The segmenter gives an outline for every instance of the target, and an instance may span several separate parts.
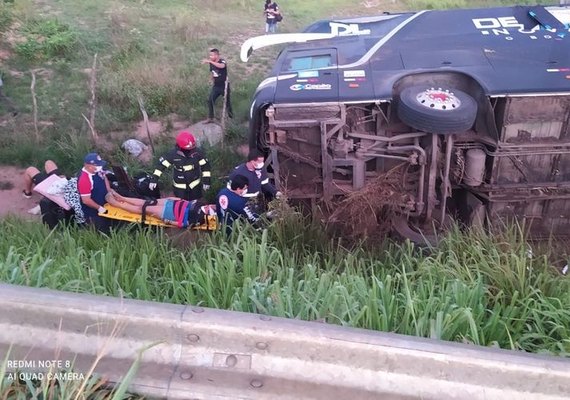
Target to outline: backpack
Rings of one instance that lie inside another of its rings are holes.
[[[133,181],[138,196],[136,197],[160,199],[161,195],[158,186],[151,190],[148,185],[154,181],[151,175],[143,172],[134,176]]]

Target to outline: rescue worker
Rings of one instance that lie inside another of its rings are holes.
[[[229,177],[229,182],[227,186],[229,188],[231,187],[231,183],[235,176],[240,175],[245,176],[248,180],[248,192],[243,196],[250,198],[256,198],[262,193],[267,200],[271,200],[274,198],[280,198],[283,194],[276,189],[274,185],[270,183],[267,173],[264,167],[264,155],[260,151],[253,149],[248,154],[247,162],[239,165],[232,171]]]
[[[188,131],[181,131],[176,138],[176,146],[169,152],[160,158],[155,170],[154,170],[149,188],[151,191],[155,189],[160,178],[165,170],[173,166],[173,192],[175,197],[190,201],[198,199],[202,197],[203,191],[207,191],[210,187],[211,177],[210,163],[203,153],[196,146],[196,138]]]
[[[231,234],[234,221],[238,219],[244,219],[255,226],[260,220],[260,216],[248,204],[248,199],[246,195],[248,191],[248,178],[242,175],[235,175],[232,180],[229,188],[224,188],[219,191],[216,200],[216,211],[218,218],[218,222],[225,226],[226,234]]]

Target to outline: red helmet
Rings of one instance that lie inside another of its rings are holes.
[[[196,146],[196,141],[194,136],[188,131],[182,131],[177,135],[176,140],[177,146],[182,149],[186,150],[190,150],[195,148]]]

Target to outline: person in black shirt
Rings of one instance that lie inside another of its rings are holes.
[[[227,65],[225,60],[220,57],[218,49],[214,48],[209,51],[209,58],[202,60],[202,64],[209,64],[210,71],[213,84],[208,101],[209,114],[208,117],[208,122],[213,122],[214,114],[214,106],[216,101],[219,96],[224,96],[227,78]],[[228,81],[227,83],[227,92],[225,98],[228,116],[233,119],[233,112],[230,100],[230,86]]]
[[[264,7],[264,14],[266,18],[266,22],[265,33],[276,33],[277,22],[279,21],[280,12],[279,11],[279,7],[277,3],[271,0],[266,0]]]
[[[228,189],[231,187],[231,183],[235,177],[239,175],[244,176],[248,179],[248,193],[241,195],[248,198],[253,198],[258,197],[261,193],[269,201],[275,198],[282,198],[282,193],[276,189],[274,185],[269,180],[264,164],[264,154],[253,148],[248,155],[247,162],[236,166],[229,176]]]

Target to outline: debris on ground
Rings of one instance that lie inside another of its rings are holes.
[[[391,231],[391,220],[390,216],[401,212],[410,201],[410,195],[401,190],[404,185],[406,166],[402,164],[372,179],[360,190],[348,193],[341,201],[333,204],[334,210],[328,219],[327,225],[335,231],[340,231],[344,237],[349,237],[353,239],[363,239],[371,236],[378,237],[384,237]]]
[[[121,148],[127,152],[134,157],[138,157],[147,149],[147,145],[140,141],[136,139],[129,139],[122,143]]]

